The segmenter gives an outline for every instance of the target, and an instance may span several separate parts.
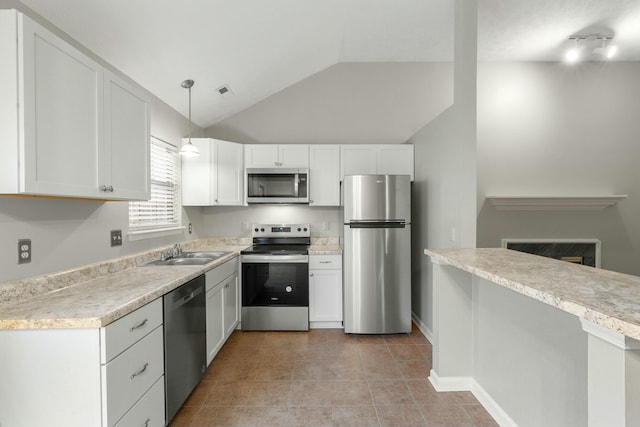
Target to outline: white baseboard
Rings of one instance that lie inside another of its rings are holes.
[[[472,377],[439,377],[437,373],[432,369],[430,372],[429,379],[436,391],[440,392],[457,391],[471,391]]]
[[[420,331],[427,339],[431,343],[433,343],[433,335],[432,331],[428,328],[416,314],[412,312],[412,319]]]
[[[519,427],[516,423],[502,408],[486,391],[486,390],[473,379],[471,381],[471,391],[477,399],[498,424],[501,427]]]
[[[309,324],[309,328],[312,329],[343,329],[343,326],[341,321],[310,321]]]

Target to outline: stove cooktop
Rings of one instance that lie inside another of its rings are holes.
[[[308,254],[308,245],[304,244],[303,245],[297,244],[293,245],[279,244],[272,245],[266,244],[259,244],[243,250],[242,249],[241,253],[246,255],[250,254],[255,255],[262,255],[266,254],[271,255],[304,255]]]

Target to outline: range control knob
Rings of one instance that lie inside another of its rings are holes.
[[[266,230],[263,228],[261,228],[260,231],[263,232]]]
[[[255,227],[254,232],[258,232],[259,230],[260,229],[256,228]]]
[[[304,229],[305,233],[307,230],[306,226]]]
[[[301,230],[301,228],[297,228],[297,231],[300,232]]]

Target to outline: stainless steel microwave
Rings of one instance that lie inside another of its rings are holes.
[[[268,168],[247,168],[247,203],[277,204],[300,203],[304,204],[309,203],[308,190],[308,169]]]

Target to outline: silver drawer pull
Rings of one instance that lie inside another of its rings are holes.
[[[143,427],[149,427],[151,420],[152,419],[148,418],[147,419],[143,425]]]
[[[328,264],[332,263],[332,261],[320,261],[320,264]]]
[[[148,318],[145,318],[142,322],[137,325],[130,328],[130,332],[132,332],[142,327],[148,322]]]
[[[145,363],[143,367],[138,371],[132,374],[130,378],[133,380],[136,377],[142,374],[147,370],[149,363],[147,363],[149,362]]]

